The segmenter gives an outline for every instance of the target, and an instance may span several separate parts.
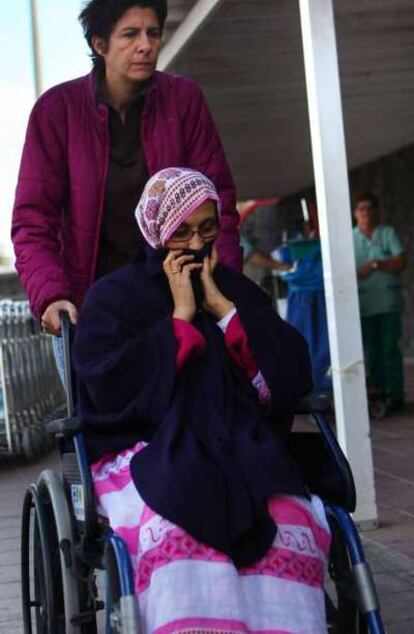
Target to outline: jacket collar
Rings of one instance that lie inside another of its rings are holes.
[[[86,77],[87,89],[89,97],[93,104],[95,110],[98,111],[107,110],[107,107],[104,102],[100,97],[99,90],[97,90],[97,82],[99,83],[99,79],[96,75],[96,73],[93,69]],[[148,84],[146,88],[146,95],[149,96],[158,91],[162,73],[155,71],[151,78],[148,80]]]
[[[107,131],[108,129],[108,105],[99,98],[99,94],[96,88],[97,82],[99,80],[94,69],[85,77],[89,101],[94,118],[98,135],[104,144],[108,141]],[[151,104],[159,88],[162,73],[155,71],[148,83],[142,116],[145,116],[147,112],[151,109]]]

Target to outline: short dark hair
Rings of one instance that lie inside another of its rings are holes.
[[[370,202],[374,210],[377,211],[379,208],[379,199],[373,192],[369,191],[361,191],[356,194],[354,200],[354,208],[356,208],[359,203],[367,201]]]
[[[101,68],[103,64],[102,58],[94,50],[92,44],[92,38],[96,35],[107,42],[117,22],[129,9],[137,6],[140,7],[153,9],[157,16],[160,28],[162,33],[167,16],[168,9],[167,0],[89,0],[84,7],[79,16],[79,20],[82,26],[83,32],[91,51],[91,57],[95,69]]]

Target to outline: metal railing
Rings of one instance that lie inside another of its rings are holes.
[[[0,367],[1,389],[0,426],[0,453],[21,454],[31,457],[50,444],[43,425],[48,416],[64,402],[64,392],[56,368],[53,355],[51,337],[41,332],[39,325],[32,316],[28,302],[3,299],[0,303]]]

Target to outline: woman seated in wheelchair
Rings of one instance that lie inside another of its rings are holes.
[[[310,367],[306,345],[300,335],[274,313],[268,297],[251,281],[217,262],[215,242],[220,230],[220,202],[213,184],[203,175],[187,168],[168,168],[157,173],[148,182],[136,212],[139,227],[149,246],[145,257],[99,280],[90,290],[81,313],[74,345],[74,361],[79,383],[79,408],[86,427],[85,437],[100,514],[107,517],[111,528],[127,542],[133,565],[143,633],[241,633],[318,634],[326,632],[323,579],[331,539],[321,501],[306,490],[297,467],[285,449],[296,403],[311,388]]]

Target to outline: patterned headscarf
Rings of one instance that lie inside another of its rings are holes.
[[[176,229],[201,205],[208,200],[215,201],[220,214],[220,206],[219,197],[213,183],[205,176],[197,171],[186,168],[173,167],[161,170],[150,178],[145,187],[135,213],[138,224],[145,239],[154,249],[164,246]]]

